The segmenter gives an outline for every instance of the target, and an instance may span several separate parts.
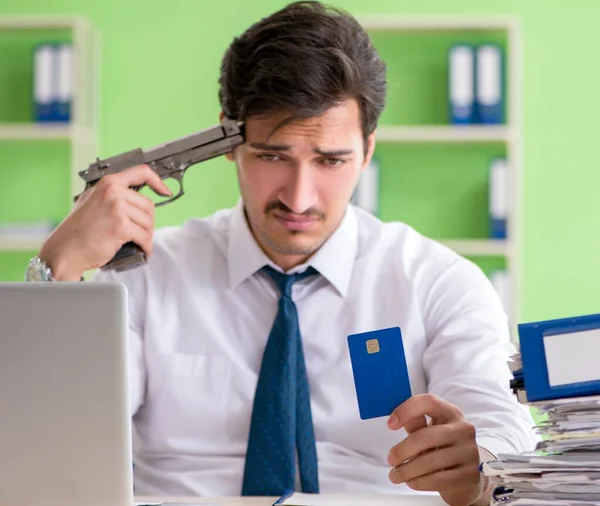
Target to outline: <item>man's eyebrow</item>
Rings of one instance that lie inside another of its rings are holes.
[[[315,148],[314,151],[318,154],[323,155],[321,156],[336,157],[352,154],[354,153],[354,149],[349,149],[327,150],[322,150],[318,148]]]
[[[289,145],[277,144],[271,144],[260,142],[254,142],[250,143],[251,148],[270,151],[287,151],[291,148]]]
[[[290,145],[280,144],[272,144],[261,142],[251,142],[250,147],[261,150],[270,151],[288,151],[292,148]],[[321,156],[336,157],[353,154],[355,150],[351,149],[347,149],[325,150],[319,148],[315,148],[314,151]]]

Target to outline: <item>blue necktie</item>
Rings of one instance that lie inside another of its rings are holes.
[[[287,491],[295,489],[296,461],[297,456],[301,481],[302,493],[319,493],[317,458],[310,402],[310,396],[296,307],[291,297],[293,283],[318,272],[311,267],[299,274],[285,275],[266,265],[262,270],[272,278],[280,292],[278,311],[265,350],[255,395],[246,458],[242,492],[242,496],[281,496]]]

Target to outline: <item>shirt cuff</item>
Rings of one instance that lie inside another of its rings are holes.
[[[477,438],[477,445],[482,449],[488,452],[492,458],[489,460],[496,460],[499,454],[515,454],[515,448],[509,443],[501,439],[489,436],[482,436]]]

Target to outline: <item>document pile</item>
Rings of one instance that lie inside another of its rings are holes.
[[[539,413],[547,416],[547,420],[537,426],[544,439],[533,454],[518,455],[499,454],[499,460],[483,464],[483,472],[498,485],[494,495],[495,503],[522,505],[560,504],[569,505],[600,505],[600,396],[549,401],[529,404],[538,409]]]
[[[506,504],[518,506],[549,505],[600,505],[600,368],[595,364],[600,350],[600,314],[519,325],[521,353],[513,357],[509,365],[513,373],[512,390],[521,402],[537,410],[540,420],[535,428],[542,438],[533,452],[522,454],[499,454],[498,460],[484,463],[481,470],[496,485],[492,504]]]

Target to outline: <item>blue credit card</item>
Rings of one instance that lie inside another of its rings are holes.
[[[411,389],[400,327],[394,327],[369,332],[353,334],[348,336],[348,343],[360,416],[362,420],[391,415],[392,411],[411,396]]]

